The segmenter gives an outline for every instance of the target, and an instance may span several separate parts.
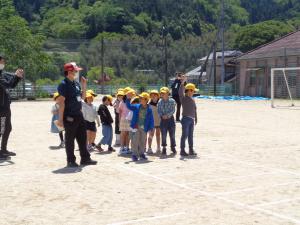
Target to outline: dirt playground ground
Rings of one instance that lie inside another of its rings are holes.
[[[237,102],[223,102],[203,100],[197,100],[199,122],[195,131],[195,149],[199,158],[181,160],[179,156],[162,159],[153,156],[148,163],[132,163],[130,158],[118,157],[117,153],[109,154],[92,154],[92,158],[98,160],[98,165],[75,169],[65,169],[65,150],[50,150],[49,146],[58,145],[58,136],[50,133],[50,110],[53,103],[49,101],[33,102],[16,102],[12,103],[13,121],[13,130],[8,147],[18,154],[10,161],[0,163],[0,225],[50,224],[61,225],[151,224],[156,225],[192,224],[211,225],[283,225],[300,224],[300,110],[284,108],[272,110],[268,101]],[[179,145],[181,131],[181,125],[177,123],[176,139]],[[96,104],[100,104],[100,98],[97,98]],[[98,131],[97,141],[101,138]]]

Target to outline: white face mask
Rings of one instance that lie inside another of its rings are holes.
[[[79,82],[79,80],[80,74],[78,70],[76,73],[75,71],[75,80]]]
[[[5,66],[4,64],[0,64],[0,70],[3,70]]]

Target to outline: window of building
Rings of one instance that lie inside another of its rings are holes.
[[[255,71],[251,71],[250,74],[250,84],[251,88],[252,86],[256,86],[256,72]]]

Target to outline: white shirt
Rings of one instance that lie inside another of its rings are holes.
[[[99,120],[97,111],[97,107],[92,104],[91,105],[84,102],[82,102],[82,111],[84,119],[89,122],[94,122]]]

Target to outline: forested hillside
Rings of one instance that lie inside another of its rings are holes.
[[[102,36],[106,39],[105,60],[106,71],[119,82],[130,81],[134,82],[134,77],[142,78],[144,74],[137,74],[133,71],[148,69],[155,70],[155,77],[145,79],[145,83],[161,82],[161,76],[164,72],[163,41],[166,36],[168,49],[167,56],[169,60],[168,69],[170,74],[177,70],[186,70],[197,65],[197,59],[205,55],[208,50],[215,33],[220,15],[221,7],[220,0],[65,0],[0,0],[0,50],[12,58],[11,66],[24,65],[29,71],[28,77],[33,80],[40,78],[50,78],[54,80],[59,78],[61,65],[65,60],[73,59],[83,63],[86,69],[90,71],[89,77],[98,77],[100,61],[100,41]],[[226,48],[247,51],[299,28],[300,24],[300,0],[225,0]],[[79,43],[76,49],[77,54],[72,53],[62,53],[62,45],[57,45],[55,51],[44,53],[45,47],[54,47],[57,39]],[[35,66],[37,58],[42,62]],[[22,58],[19,53],[23,52]]]

